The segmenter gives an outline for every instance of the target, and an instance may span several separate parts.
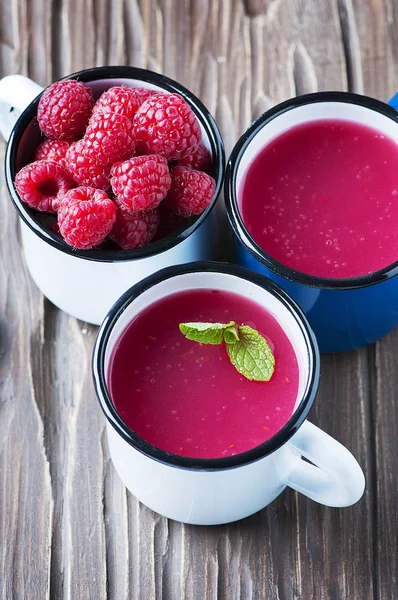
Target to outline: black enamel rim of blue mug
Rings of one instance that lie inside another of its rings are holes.
[[[25,223],[35,234],[55,248],[74,257],[103,262],[119,262],[150,257],[172,248],[190,236],[202,224],[213,208],[222,188],[225,168],[225,155],[223,142],[218,128],[211,114],[198,98],[187,89],[175,81],[155,72],[130,66],[105,66],[79,71],[62,79],[77,79],[86,83],[97,80],[116,79],[126,78],[144,82],[158,86],[168,92],[180,94],[189,104],[208,136],[211,146],[214,166],[212,174],[216,182],[216,189],[212,203],[199,215],[187,220],[186,226],[166,237],[141,248],[130,250],[117,249],[113,250],[103,250],[99,249],[81,250],[73,248],[63,241],[61,237],[44,226],[35,218],[35,211],[22,202],[14,186],[18,148],[19,143],[26,128],[36,116],[38,104],[41,94],[31,102],[21,115],[12,132],[8,142],[5,160],[6,181],[10,196],[19,215]]]
[[[326,102],[337,102],[355,104],[380,113],[398,123],[398,114],[395,109],[380,101],[372,98],[347,92],[337,92],[333,91],[315,93],[292,98],[272,108],[255,120],[238,141],[234,147],[228,161],[225,178],[225,199],[227,214],[231,225],[236,236],[253,257],[271,271],[285,279],[304,285],[321,289],[344,290],[362,288],[382,282],[398,274],[398,260],[392,264],[378,271],[360,277],[344,278],[326,278],[309,275],[287,267],[267,254],[254,240],[246,229],[238,207],[237,198],[236,181],[239,164],[248,145],[259,132],[264,127],[272,120],[288,111],[307,104]]]
[[[108,421],[120,436],[134,448],[152,459],[180,468],[199,470],[218,470],[239,467],[268,456],[287,442],[298,430],[308,415],[314,402],[319,387],[320,367],[319,351],[315,336],[304,313],[294,300],[276,284],[269,279],[238,266],[227,263],[203,262],[196,262],[166,268],[157,272],[133,286],[120,297],[107,314],[99,330],[94,347],[92,365],[94,384],[98,400]],[[201,272],[209,272],[227,274],[244,279],[270,292],[292,313],[303,335],[306,344],[309,368],[308,382],[299,405],[285,426],[271,438],[262,444],[248,451],[230,457],[209,459],[201,459],[185,457],[170,453],[153,446],[135,433],[119,416],[113,404],[106,385],[105,358],[107,344],[113,328],[121,315],[132,302],[145,291],[163,281],[180,275]]]

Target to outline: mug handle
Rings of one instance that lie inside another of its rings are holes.
[[[20,115],[25,109],[44,89],[33,81],[22,75],[10,75],[0,79],[0,132],[4,139],[7,141],[12,131],[14,126]]]
[[[365,478],[360,466],[348,449],[326,433],[308,421],[305,421],[298,431],[288,443],[294,455],[289,471],[284,482],[290,487],[319,503],[332,507],[343,507],[352,505],[360,499],[363,494],[365,486]],[[304,461],[302,456],[311,462]]]

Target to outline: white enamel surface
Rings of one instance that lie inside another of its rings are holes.
[[[109,449],[115,467],[124,484],[138,499],[158,513],[179,521],[201,525],[210,525],[231,522],[248,516],[269,504],[288,485],[317,501],[332,506],[346,506],[359,500],[364,490],[364,478],[360,467],[349,451],[332,438],[306,421],[291,440],[273,453],[255,462],[239,467],[214,471],[179,468],[150,458],[133,447],[108,423],[107,428]],[[106,374],[110,357],[115,344],[128,324],[144,307],[160,298],[181,290],[206,288],[232,291],[263,304],[277,319],[289,336],[298,357],[300,376],[298,403],[301,399],[312,371],[306,340],[290,310],[277,300],[271,293],[256,285],[229,274],[203,272],[178,275],[160,282],[137,297],[123,312],[114,326],[107,343],[104,368]],[[313,464],[303,461],[301,456],[308,458]],[[94,352],[94,364],[98,350],[97,345]]]
[[[16,122],[23,111],[41,92],[43,88],[25,76],[19,75],[10,75],[0,79],[0,132],[4,139],[7,141]]]
[[[238,468],[212,472],[189,470],[168,466],[144,455],[125,442],[108,423],[107,427],[109,451],[116,470],[124,484],[141,502],[158,513],[178,521],[199,525],[215,525],[235,521],[257,512],[278,496],[286,486],[281,475],[288,472],[293,453],[288,447],[283,447],[268,458]]]
[[[268,505],[284,490],[287,485],[320,503],[336,507],[348,506],[358,501],[363,494],[365,482],[361,468],[350,452],[335,440],[310,423],[306,421],[291,442],[286,444],[270,455],[257,461],[237,468],[214,471],[190,470],[166,465],[143,454],[130,445],[107,422],[107,434],[109,451],[115,468],[124,485],[144,504],[159,514],[175,520],[196,525],[215,525],[236,521],[251,515]],[[325,461],[330,470],[319,468],[302,460],[301,454],[321,467]],[[303,452],[294,445],[296,437],[300,436],[300,443],[308,448]],[[311,451],[314,442],[322,447]]]
[[[36,284],[47,298],[60,309],[81,320],[97,325],[101,323],[111,306],[128,288],[149,275],[167,266],[212,258],[211,234],[212,222],[208,218],[192,235],[172,248],[159,254],[141,259],[114,263],[107,263],[96,261],[88,261],[60,251],[45,242],[21,221],[22,240],[26,262],[31,275]]]
[[[351,453],[340,443],[323,431],[308,421],[306,421],[289,443],[298,453],[291,462],[289,474],[285,478],[287,485],[318,502],[329,506],[340,507],[352,505],[362,496],[365,486],[365,480],[364,475],[359,465]],[[305,457],[317,466],[302,460],[301,456]]]
[[[32,277],[45,296],[58,307],[73,316],[93,324],[99,325],[114,302],[125,290],[147,276],[164,267],[199,260],[213,259],[215,246],[213,242],[216,238],[214,231],[217,226],[218,213],[215,208],[206,219],[192,235],[172,248],[157,255],[135,260],[110,263],[84,260],[56,249],[37,236],[21,221],[23,245],[27,264]],[[35,83],[22,75],[14,75],[3,78],[0,82],[0,131],[7,139],[19,115],[43,89]],[[161,87],[138,80],[126,79],[103,79],[88,83],[96,97],[110,87],[117,85],[126,85],[132,87],[143,87],[157,91],[165,91]],[[210,150],[210,141],[199,118],[204,143]]]

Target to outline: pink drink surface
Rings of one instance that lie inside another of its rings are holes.
[[[376,130],[354,122],[339,120],[320,120],[296,126],[273,140],[259,152],[248,169],[239,191],[239,203],[243,220],[250,234],[263,250],[284,265],[310,275],[334,278],[344,278],[365,275],[388,266],[398,260],[398,144]]]
[[[150,305],[130,323],[117,342],[111,356],[108,374],[108,384],[112,400],[119,415],[134,432],[158,448],[183,456],[199,458],[216,458],[234,455],[253,448],[271,437],[286,424],[293,412],[297,396],[299,375],[295,352],[287,336],[275,318],[262,306],[237,294],[215,290],[189,290],[168,296]],[[252,382],[239,374],[229,360],[224,345],[203,345],[186,339],[179,330],[179,322],[226,322],[230,320],[252,326],[264,335],[273,349],[276,362],[274,374],[269,382]]]

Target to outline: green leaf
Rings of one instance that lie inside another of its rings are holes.
[[[239,373],[240,373],[250,380],[261,381],[269,381],[274,371],[275,359],[271,349],[264,337],[251,327],[245,325],[238,327],[238,332],[239,340],[232,344],[227,343],[226,348],[229,358]]]
[[[224,330],[223,335],[224,341],[228,344],[233,344],[240,340],[239,339],[238,333],[235,325],[228,327]]]
[[[204,323],[198,322],[182,323],[179,325],[180,331],[184,334],[186,338],[200,343],[217,345],[223,342],[225,330],[234,327],[235,323],[232,321],[226,324],[216,323]]]

